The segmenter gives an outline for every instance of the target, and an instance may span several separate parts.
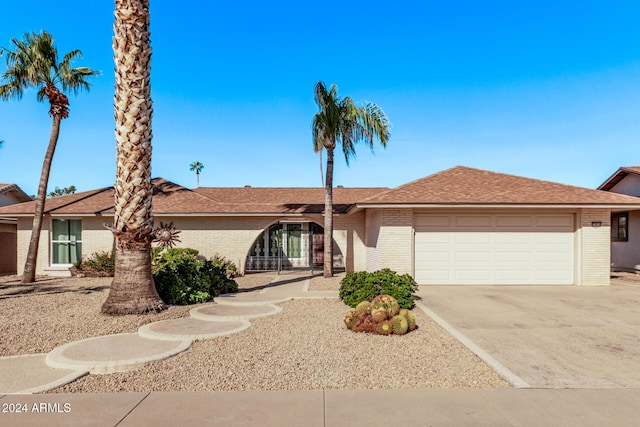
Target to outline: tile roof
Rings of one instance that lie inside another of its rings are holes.
[[[392,204],[465,205],[636,205],[640,208],[640,198],[631,197],[607,192],[517,176],[460,166],[454,167],[389,190],[358,203],[359,208],[369,205]]]
[[[598,190],[609,191],[614,187],[627,176],[630,174],[640,175],[640,166],[630,166],[626,167],[621,167],[613,174],[602,184],[598,188]]]

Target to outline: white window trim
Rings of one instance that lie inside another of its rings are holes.
[[[60,263],[53,263],[54,253],[54,243],[67,243],[71,241],[65,240],[53,240],[53,221],[56,220],[76,221],[80,221],[81,227],[82,232],[83,230],[83,222],[81,218],[52,218],[50,222],[50,229],[49,236],[50,234],[49,257],[49,265],[52,267],[57,267],[66,268],[73,266],[73,263],[68,263],[64,264]],[[78,243],[82,245],[83,242],[82,238],[79,240],[73,242]],[[82,250],[81,255],[82,257]]]

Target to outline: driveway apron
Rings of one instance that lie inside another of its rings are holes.
[[[607,287],[552,286],[420,286],[421,303],[469,340],[527,383],[533,388],[640,388],[640,285],[617,284]]]

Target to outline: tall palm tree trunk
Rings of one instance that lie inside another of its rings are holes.
[[[36,275],[36,266],[37,256],[45,206],[46,194],[51,166],[59,135],[62,114],[54,114],[48,147],[44,159],[38,188],[34,218],[28,251],[21,283],[34,283]]]
[[[151,243],[153,239],[152,195],[151,176],[151,131],[152,103],[150,93],[150,67],[151,49],[149,35],[149,0],[116,0],[113,47],[116,70],[115,110],[116,128],[116,155],[115,210],[113,232],[116,238],[115,271],[109,295],[102,307],[102,312],[109,314],[138,314],[163,310],[166,306],[156,291],[151,271]]]
[[[332,190],[334,159],[334,149],[327,147],[327,164],[325,186],[325,201],[324,224],[324,277],[328,278],[333,276],[333,204]]]

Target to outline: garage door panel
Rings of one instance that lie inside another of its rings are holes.
[[[547,227],[557,229],[569,229],[573,231],[573,215],[545,215],[543,216],[536,216],[536,223],[537,227]]]
[[[545,232],[543,233],[537,233],[536,238],[537,242],[541,244],[552,243],[566,244],[574,241],[572,235],[569,236],[565,233],[558,233],[560,232],[554,233]]]
[[[456,216],[453,224],[458,228],[464,228],[471,227],[475,228],[490,227],[492,224],[492,216]]]
[[[429,259],[429,263],[424,263],[424,265],[432,265],[436,263],[442,262],[449,263],[452,255],[448,252],[439,252],[435,251],[433,252],[420,252],[421,258],[425,259]]]
[[[500,215],[496,217],[496,226],[499,228],[520,228],[524,227],[529,228],[533,226],[533,221],[531,217],[527,216],[500,216]]]
[[[466,263],[471,263],[478,262],[487,263],[491,261],[491,254],[485,251],[466,251],[462,252],[455,252],[455,260],[458,264],[459,262]]]
[[[480,244],[485,245],[491,243],[491,235],[484,233],[464,233],[466,232],[458,233],[452,232],[452,239],[455,243],[468,244]]]
[[[453,278],[451,276],[451,270],[447,269],[440,270],[436,269],[430,269],[428,270],[423,270],[420,272],[423,277],[431,283],[447,283],[451,282]]]
[[[524,252],[512,251],[496,251],[495,256],[495,261],[498,263],[512,263],[519,262],[530,263],[533,259],[533,254],[528,251]]]
[[[435,232],[430,233],[422,233],[418,236],[417,234],[416,237],[417,241],[427,243],[436,243],[449,244],[451,237],[449,233]],[[418,247],[418,245],[415,246]]]
[[[496,270],[496,283],[502,284],[533,283],[534,275],[530,270],[516,269],[506,269],[502,270]]]
[[[497,243],[514,243],[527,245],[531,245],[533,241],[533,237],[531,233],[529,233],[499,232],[495,234],[495,238]]]
[[[564,265],[573,261],[573,256],[565,252],[540,252],[536,254],[536,262],[542,263],[549,264],[551,269],[553,264],[559,264]]]
[[[573,274],[562,269],[554,271],[552,270],[544,270],[538,272],[537,277],[539,284],[557,284],[559,279],[560,280],[566,283],[569,282],[573,283]]]
[[[439,216],[435,215],[433,216],[418,216],[416,219],[416,227],[429,227],[448,228],[451,226],[452,216]]]
[[[574,219],[572,214],[558,215],[533,214],[495,215],[454,215],[448,217],[423,215],[416,216],[415,253],[415,266],[416,280],[422,284],[574,284]]]
[[[491,271],[486,269],[480,269],[458,270],[456,271],[454,276],[457,282],[465,282],[469,283],[476,282],[481,282],[484,284],[490,283],[492,274],[491,275]]]

